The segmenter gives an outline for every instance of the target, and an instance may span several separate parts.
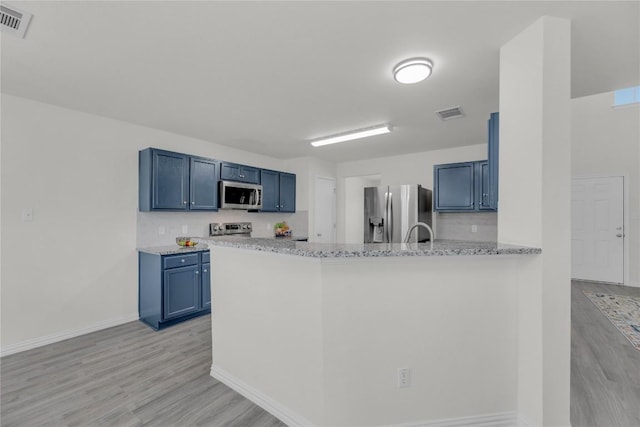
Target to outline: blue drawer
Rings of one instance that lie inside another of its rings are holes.
[[[202,263],[209,263],[210,261],[210,251],[203,251],[202,254]]]
[[[199,261],[198,253],[190,253],[192,254],[177,255],[167,256],[163,257],[163,268],[165,269],[178,267],[182,267],[192,265],[198,265]]]

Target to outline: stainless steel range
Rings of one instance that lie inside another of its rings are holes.
[[[247,237],[251,237],[252,227],[252,222],[239,222],[237,223],[210,223],[210,236],[226,236],[233,235]]]

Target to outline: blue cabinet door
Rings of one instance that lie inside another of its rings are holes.
[[[190,157],[190,198],[189,209],[194,210],[205,210],[216,211],[218,207],[218,162],[210,159],[194,157]]]
[[[279,210],[282,212],[296,212],[296,175],[288,173],[282,172],[279,175]]]
[[[280,208],[280,173],[275,171],[262,169],[261,172],[261,181],[263,189],[262,198],[263,196],[263,206],[261,210],[263,212],[277,212]]]
[[[200,275],[200,265],[193,265],[191,266],[167,269],[163,273],[163,293],[164,301],[163,306],[164,310],[163,317],[163,321],[196,312],[200,309],[200,290],[201,286]]]
[[[240,166],[239,176],[242,182],[257,184],[260,184],[260,169],[255,167],[247,166]]]
[[[439,211],[470,211],[475,209],[475,166],[474,162],[465,162],[461,163],[457,163],[438,165],[434,165],[434,210]]]
[[[222,180],[226,180],[250,183],[259,184],[260,182],[260,170],[259,168],[231,163],[223,162],[221,165],[221,169],[220,176]]]
[[[211,298],[210,275],[210,263],[202,263],[201,284],[202,295],[201,300],[201,308],[206,309],[211,308]]]
[[[491,113],[488,123],[488,163],[489,183],[488,187],[489,201],[489,207],[494,210],[497,210],[498,206],[499,180],[499,113]]]
[[[220,178],[223,180],[238,181],[240,174],[240,165],[229,163],[223,162],[221,163]]]
[[[188,170],[187,155],[152,149],[152,209],[187,210],[188,190]]]
[[[495,210],[495,208],[491,206],[490,199],[490,170],[488,161],[476,162],[476,197],[478,204],[478,210]]]

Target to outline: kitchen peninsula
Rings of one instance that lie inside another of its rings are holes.
[[[249,238],[203,238],[211,249],[212,271],[212,375],[291,425],[371,426],[421,422],[487,414],[483,421],[514,423],[517,388],[517,283],[520,268],[536,260],[541,249],[497,244],[436,241],[432,250],[429,244],[320,244]],[[406,387],[399,387],[399,369],[408,368]]]

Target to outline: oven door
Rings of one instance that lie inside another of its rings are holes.
[[[221,200],[220,207],[222,209],[258,210],[262,208],[262,185],[250,184],[228,181],[220,181],[220,196]]]

